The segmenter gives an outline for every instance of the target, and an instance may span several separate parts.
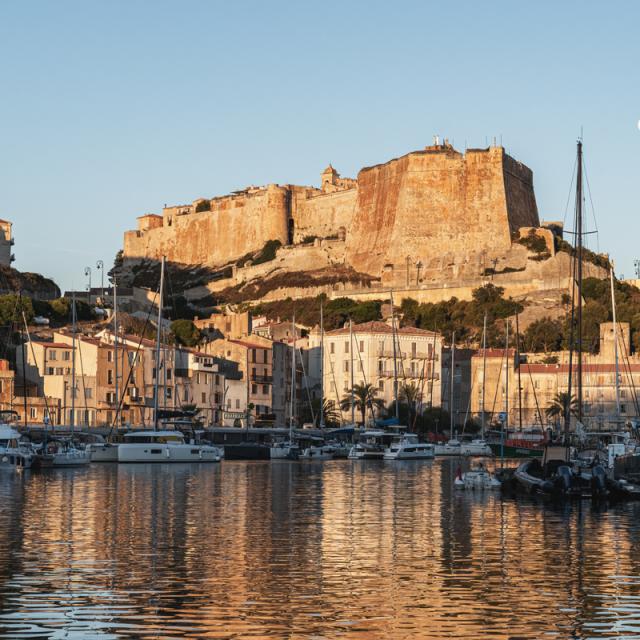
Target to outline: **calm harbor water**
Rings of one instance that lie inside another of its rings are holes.
[[[594,509],[591,504],[550,506],[454,491],[452,483],[457,461],[366,463],[346,461],[319,463],[224,462],[220,465],[94,465],[86,469],[0,476],[0,638],[475,638],[640,638],[640,503]]]

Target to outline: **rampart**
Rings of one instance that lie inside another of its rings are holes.
[[[143,259],[158,259],[164,254],[171,262],[192,265],[221,266],[262,248],[268,240],[278,240],[284,245],[295,246],[314,238],[344,241],[344,263],[359,272],[380,278],[391,286],[408,282],[409,272],[416,273],[416,286],[442,277],[443,271],[462,278],[469,271],[476,275],[480,264],[488,265],[508,251],[520,227],[539,227],[531,170],[507,155],[502,147],[468,150],[463,155],[445,142],[360,171],[357,180],[341,178],[331,165],[321,174],[321,188],[290,185],[252,187],[223,197],[196,200],[190,205],[164,208],[162,216],[150,214],[138,218],[138,230],[125,233],[124,252],[125,263]]]

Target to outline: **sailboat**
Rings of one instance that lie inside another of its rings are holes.
[[[288,440],[275,441],[270,448],[270,459],[284,459],[293,460],[298,459],[300,453],[300,449],[294,441],[294,420],[296,396],[296,336],[295,315],[294,313],[292,324],[293,339],[291,357],[292,362],[291,373],[290,404],[290,412]]]
[[[76,331],[77,317],[75,295],[73,295],[72,302],[72,366],[70,432],[70,436],[48,436],[46,440],[41,446],[39,453],[40,462],[43,467],[51,467],[55,468],[84,466],[90,464],[91,456],[89,449],[78,447],[74,440],[74,435],[76,416],[76,405],[75,401],[77,392],[76,377]]]
[[[221,462],[221,452],[217,447],[206,444],[201,444],[192,439],[187,439],[179,430],[159,430],[159,387],[162,319],[165,264],[166,260],[163,255],[161,265],[160,288],[155,358],[156,362],[156,374],[154,384],[154,430],[148,431],[136,431],[125,434],[122,442],[117,447],[118,463],[145,462],[179,463],[184,462]]]

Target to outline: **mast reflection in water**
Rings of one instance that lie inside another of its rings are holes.
[[[0,480],[0,638],[200,638],[204,637],[499,638],[621,638],[640,634],[639,505],[631,503],[597,511],[588,503],[552,507],[454,491],[455,461],[393,463],[335,461],[322,464],[225,462],[221,465],[115,465],[20,476],[7,473]]]

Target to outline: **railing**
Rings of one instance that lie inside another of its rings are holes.
[[[265,384],[272,384],[273,382],[273,376],[267,375],[252,375],[251,377],[251,381],[256,383]]]
[[[411,352],[401,352],[398,350],[395,355],[398,360],[402,359],[406,359],[433,360],[433,354],[429,354],[416,352],[415,354]],[[393,350],[381,350],[379,349],[376,353],[376,357],[393,358],[394,354]]]

